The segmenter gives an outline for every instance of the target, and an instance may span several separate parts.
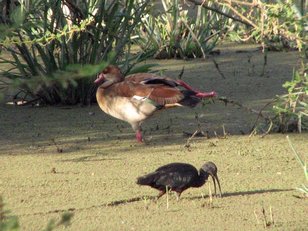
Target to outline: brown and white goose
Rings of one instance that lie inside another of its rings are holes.
[[[164,109],[180,106],[185,106],[194,107],[200,102],[202,98],[208,98],[216,96],[216,92],[201,92],[197,91],[181,80],[175,80],[167,77],[163,77],[150,73],[140,73],[129,75],[125,77],[117,66],[109,65],[100,73],[98,75],[94,83],[99,84],[96,94],[97,101],[101,109],[106,113],[121,120],[128,122],[136,133],[136,138],[138,142],[143,142],[142,134],[141,123],[152,115],[157,111]]]

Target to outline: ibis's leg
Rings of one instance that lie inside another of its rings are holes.
[[[178,202],[179,201],[181,193],[182,192],[176,192],[176,197]]]

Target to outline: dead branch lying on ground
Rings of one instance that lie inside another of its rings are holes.
[[[227,79],[226,78],[221,70],[220,71],[219,65],[214,58],[212,60],[214,64],[215,67],[220,75],[223,79]]]
[[[269,126],[267,130],[262,136],[263,137],[268,134],[271,130],[273,125],[273,122],[271,117],[264,114],[263,111],[268,106],[276,101],[276,99],[273,100],[265,104],[259,111],[244,105],[242,103],[232,100],[230,100],[225,97],[219,97],[218,100],[222,101],[225,105],[230,104],[238,106],[252,113],[257,114],[257,117],[251,129],[251,134],[253,134],[256,128],[257,124],[257,123],[259,120],[259,118],[263,118],[265,121],[269,123]]]

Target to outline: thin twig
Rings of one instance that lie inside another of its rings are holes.
[[[257,117],[254,124],[251,129],[252,132],[256,127],[256,125],[260,117],[265,118],[260,115],[262,115],[262,111],[268,106],[273,103],[277,101],[277,99],[276,99],[274,100],[273,100],[267,103],[261,108]]]
[[[257,114],[261,117],[265,119],[269,119],[270,121],[270,118],[269,117],[264,115],[262,112],[261,110],[261,112],[246,106],[245,106],[242,104],[236,101],[227,99],[228,98],[223,97],[219,97],[218,100],[222,101],[226,104],[228,103],[241,107],[239,108],[243,108],[250,112]]]
[[[263,55],[264,53],[263,59],[264,63],[263,61],[263,66],[262,71],[260,75],[260,76],[264,76],[265,75],[265,71],[267,64],[267,50],[264,50]]]
[[[219,65],[214,58],[212,60],[215,66],[215,67],[220,75],[223,79],[226,79],[222,71],[220,70]]]
[[[271,225],[274,225],[274,217],[271,205],[270,208],[270,213]]]
[[[257,224],[260,224],[260,222],[257,215],[256,211],[254,209],[254,214],[257,221]]]
[[[226,138],[227,136],[227,135],[224,124],[222,125],[223,133],[223,137]]]
[[[51,139],[51,140],[55,146],[56,146],[57,150],[58,153],[62,153],[63,151],[63,149],[59,147],[54,138]]]
[[[211,7],[204,4],[204,1],[190,0],[189,1],[191,2],[195,4],[195,5],[199,5],[209,10],[224,16],[228,18],[233,19],[235,21],[239,22],[248,26],[252,27],[254,25],[252,25],[248,22],[243,20],[240,18],[235,17],[231,15],[227,14],[220,10],[216,8]]]
[[[188,138],[185,145],[183,146],[188,147],[190,146],[190,141],[195,137],[198,132],[200,132],[198,128],[192,135],[192,136]]]
[[[36,98],[32,100],[27,101],[25,100],[24,99],[23,97],[22,101],[26,103],[22,103],[18,105],[20,106],[24,106],[32,104],[32,105],[37,102],[41,100],[41,98]]]
[[[268,116],[264,115],[262,112],[269,104],[275,102],[276,100],[273,101],[268,103],[258,111],[249,107],[245,106],[242,104],[236,101],[232,100],[228,100],[227,98],[223,97],[219,97],[219,100],[224,102],[225,104],[229,103],[241,107],[239,108],[243,108],[248,111],[255,114],[258,114],[258,116],[251,130],[251,136],[254,131],[255,131],[257,120],[258,122],[259,117],[261,117],[267,121],[271,122],[270,123],[269,127],[265,133],[260,137],[262,137],[266,136],[271,131],[273,124],[273,123],[272,119]]]
[[[258,26],[251,21],[246,17],[238,11],[229,3],[225,4],[227,5],[229,9],[233,11],[233,13],[240,17],[241,18],[241,22],[246,24],[247,25],[251,26],[255,28],[258,28]],[[221,5],[225,5],[224,3],[220,3]]]
[[[180,78],[181,80],[184,73],[185,66],[183,66],[181,71],[179,75],[178,76],[179,80]]]
[[[265,211],[264,206],[262,209],[262,212],[264,220],[264,228],[266,228],[268,224]]]
[[[270,118],[270,124],[267,131],[261,135],[262,138],[269,134],[270,130],[271,131],[273,124],[272,120]]]

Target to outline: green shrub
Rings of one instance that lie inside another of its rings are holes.
[[[262,44],[262,46],[273,50],[278,50],[294,48],[301,50],[305,42],[305,34],[304,27],[307,20],[297,12],[295,4],[291,1],[279,1],[275,2],[261,1],[255,2],[222,0],[217,4],[223,5],[230,9],[231,12],[235,14],[241,23],[236,25],[233,30],[228,33],[229,38],[234,41],[253,41]]]
[[[303,70],[294,72],[292,80],[285,83],[283,87],[287,89],[288,93],[283,95],[277,96],[277,100],[273,107],[275,115],[277,119],[275,121],[279,132],[286,132],[292,130],[297,130],[300,132],[308,129],[308,68],[307,64]]]
[[[154,12],[153,7],[151,14],[143,15],[142,22],[137,30],[137,36],[134,41],[140,46],[143,51],[150,51],[154,53],[155,58],[188,58],[204,57],[215,47],[222,33],[224,33],[228,20],[226,17],[206,9],[201,6],[197,6],[196,15],[189,16],[189,11],[183,9],[182,1],[176,0],[161,0],[163,8],[162,12],[158,15]]]

